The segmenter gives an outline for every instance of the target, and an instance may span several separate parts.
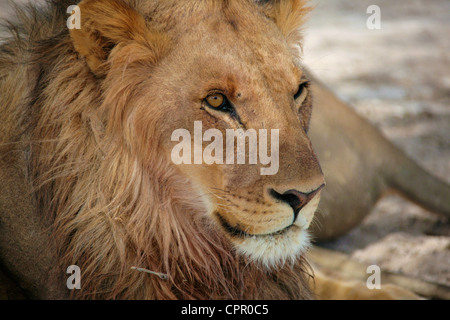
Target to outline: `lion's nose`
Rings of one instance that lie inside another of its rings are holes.
[[[294,212],[294,221],[296,220],[299,213],[301,209],[309,203],[315,196],[318,192],[324,188],[325,184],[322,184],[321,186],[314,190],[310,192],[306,193],[302,192],[292,189],[287,191],[282,194],[279,193],[273,189],[270,189],[270,195],[276,199],[284,202],[290,205]]]

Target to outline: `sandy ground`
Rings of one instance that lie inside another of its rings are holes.
[[[368,30],[366,23],[369,16],[365,11],[374,1],[334,0],[330,1],[318,0],[313,2],[316,7],[305,30],[304,61],[314,73],[359,113],[379,128],[388,138],[436,176],[450,182],[450,54],[450,1],[444,0],[376,1],[381,10],[381,30]],[[446,221],[398,197],[392,196],[381,200],[362,225],[345,236],[326,244],[327,247],[348,253],[359,262],[379,265],[383,270],[405,274],[424,280],[450,285],[450,226]]]
[[[377,0],[376,4],[381,8],[381,30],[369,30],[365,23],[369,16],[366,12],[367,7],[376,1],[369,0],[314,0],[316,7],[305,30],[304,60],[307,66],[340,96],[377,127],[398,146],[438,177],[450,182],[450,37],[450,0],[405,0],[399,1]],[[406,274],[425,280],[450,285],[450,227],[444,220],[393,195],[382,200],[362,225],[343,237],[325,245],[330,248],[348,253],[356,260],[369,264],[377,264],[384,270]],[[5,8],[7,0],[0,0],[0,17],[8,16],[8,12]]]

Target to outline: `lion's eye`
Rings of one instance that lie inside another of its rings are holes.
[[[211,108],[218,110],[225,111],[226,108],[228,104],[228,100],[227,99],[224,95],[219,93],[214,93],[216,94],[212,94],[206,97],[205,101],[207,105]]]
[[[218,93],[211,93],[205,98],[203,103],[210,109],[211,109],[225,113],[236,119],[240,124],[241,122],[239,116],[234,106],[233,105],[224,94]]]
[[[296,100],[301,97],[304,92],[306,92],[306,89],[309,83],[309,82],[305,81],[307,82],[304,82],[300,84],[297,92],[294,96],[295,101]]]

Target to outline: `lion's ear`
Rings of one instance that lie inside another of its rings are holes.
[[[132,41],[136,41],[146,46],[154,46],[153,39],[156,35],[151,33],[147,28],[145,20],[143,16],[120,0],[82,0],[79,5],[81,17],[80,29],[71,29],[70,34],[75,50],[86,59],[88,65],[94,74],[101,76],[106,74],[108,70],[108,66],[106,62],[110,52],[118,44]]]
[[[308,14],[312,8],[307,6],[307,0],[264,0],[259,2],[264,6],[266,15],[273,20],[284,35],[292,48],[297,49],[302,46],[302,36],[301,29],[306,20]]]

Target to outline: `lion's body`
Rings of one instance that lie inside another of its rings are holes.
[[[327,187],[322,195],[321,202],[315,218],[317,222],[313,226],[313,233],[318,241],[328,240],[342,235],[359,224],[372,210],[380,198],[391,192],[395,192],[428,210],[449,217],[450,215],[450,188],[449,184],[431,175],[385,138],[378,129],[362,118],[353,110],[342,102],[325,86],[315,79],[316,84],[313,89],[315,100],[310,136],[321,163],[327,182]]]
[[[296,14],[291,15],[280,9],[273,14],[281,33],[266,19],[251,11],[252,7],[245,1],[231,1],[223,8],[216,1],[198,2],[188,10],[178,1],[158,6],[152,1],[130,1],[139,12],[155,13],[150,20],[158,25],[157,31],[149,33],[143,18],[119,1],[85,1],[84,13],[90,13],[100,21],[86,20],[111,38],[98,37],[97,41],[89,42],[97,33],[85,34],[64,30],[68,2],[60,1],[58,6],[39,12],[33,9],[30,18],[24,15],[16,37],[3,44],[0,53],[0,178],[3,184],[0,194],[0,258],[2,265],[32,298],[66,298],[70,294],[63,280],[67,266],[77,264],[82,270],[83,290],[71,292],[74,297],[87,298],[162,299],[192,298],[201,299],[303,299],[312,297],[308,284],[311,272],[304,256],[303,242],[295,253],[286,243],[285,258],[258,256],[265,268],[255,260],[257,243],[251,236],[238,238],[223,231],[207,210],[211,204],[198,185],[208,188],[208,178],[222,176],[223,172],[215,168],[193,173],[191,168],[179,169],[166,158],[163,140],[174,128],[189,124],[190,118],[159,107],[147,112],[143,107],[151,99],[150,106],[170,102],[174,92],[166,89],[171,85],[180,86],[182,94],[194,90],[199,81],[185,81],[183,76],[194,77],[197,73],[187,67],[203,61],[192,59],[180,61],[177,55],[168,54],[173,36],[166,29],[181,31],[186,21],[199,23],[201,29],[209,25],[203,20],[208,5],[225,16],[228,30],[216,22],[215,31],[226,36],[240,29],[241,34],[253,26],[262,25],[261,33],[252,33],[254,42],[285,36],[289,41],[267,44],[267,51],[238,50],[243,62],[250,52],[263,61],[271,59],[270,54],[280,51],[278,59],[268,65],[278,64],[281,79],[272,82],[268,76],[272,69],[256,64],[246,70],[257,69],[280,93],[287,82],[294,86],[299,70],[289,77],[290,69],[284,70],[290,50],[298,40],[298,34],[289,29],[298,29],[304,13],[302,1],[291,1]],[[286,120],[285,116],[291,109],[279,114],[269,110],[264,124],[253,112],[241,113],[241,120],[252,127],[283,124],[293,130],[286,135],[304,157],[292,158],[285,167],[280,167],[281,179],[252,178],[249,168],[237,169],[236,174],[212,185],[224,189],[220,196],[239,207],[253,203],[254,215],[262,214],[260,200],[251,194],[268,185],[311,191],[322,183],[321,171],[306,135],[309,107],[304,105],[299,120]],[[263,235],[279,230],[279,225],[268,229],[256,219],[227,208],[226,226],[235,231],[245,221],[255,219],[255,226],[245,226],[244,230],[255,234],[263,245],[274,246]],[[359,215],[332,229],[334,235],[353,225],[366,214],[359,210]],[[168,275],[168,280],[135,271],[131,267],[140,267]],[[252,93],[273,102],[265,87]],[[289,206],[273,202],[272,206],[280,205],[281,221],[288,213]],[[288,235],[299,241],[306,237],[299,231],[294,235],[291,228]],[[213,124],[234,126],[234,122],[228,118]],[[217,209],[211,213],[215,216],[226,205],[217,200]],[[189,45],[199,34],[195,32],[185,41]],[[274,233],[273,237],[283,244],[287,240]],[[239,253],[235,246],[250,252],[247,256]],[[373,205],[379,195],[376,191],[369,202]],[[274,200],[264,194],[262,203]],[[243,82],[246,77],[235,77],[234,82]],[[100,44],[111,52],[92,47]],[[167,57],[161,65],[157,63],[163,55]],[[210,120],[220,117],[212,111]],[[203,115],[205,109],[197,109],[196,113]],[[168,78],[166,66],[173,72]],[[267,255],[277,252],[275,246]],[[174,67],[183,62],[186,67]],[[111,50],[113,39],[116,46]]]

